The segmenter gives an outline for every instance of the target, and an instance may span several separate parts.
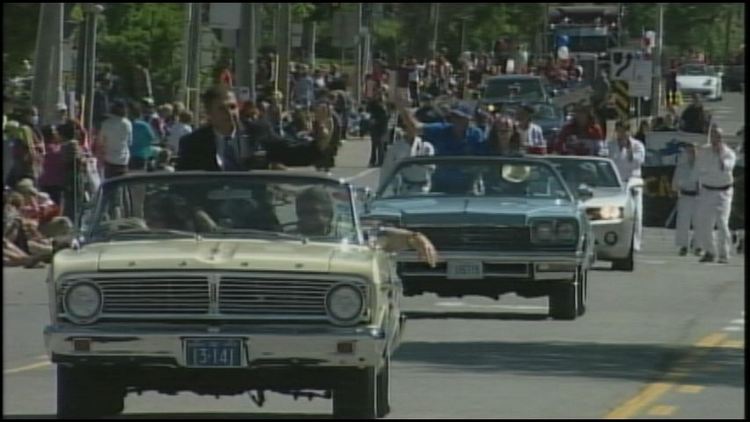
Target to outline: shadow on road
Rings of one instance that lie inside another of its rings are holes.
[[[504,312],[458,312],[460,311],[450,312],[422,311],[405,311],[404,313],[408,320],[427,319],[468,319],[491,320],[512,320],[535,321],[544,320],[548,319],[548,313],[535,314]]]
[[[318,414],[295,414],[273,413],[137,413],[135,414],[124,414],[108,419],[184,419],[188,420],[197,419],[330,419],[332,415]],[[4,415],[4,419],[57,419],[56,415]]]
[[[680,347],[655,344],[614,344],[559,342],[512,342],[489,341],[485,342],[403,342],[393,358],[394,362],[418,363],[429,366],[430,370],[450,372],[507,373],[527,375],[566,376],[636,380],[656,380],[672,369],[680,359],[690,352],[691,346]],[[721,385],[740,388],[744,388],[744,349],[713,349],[709,354],[690,366],[690,377],[699,376],[701,381],[707,385]],[[704,365],[717,365],[721,370],[714,372],[700,371]]]

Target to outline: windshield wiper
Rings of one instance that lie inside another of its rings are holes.
[[[266,237],[271,237],[280,239],[297,240],[307,243],[308,239],[304,236],[281,232],[265,230],[244,228],[218,228],[207,232],[203,232],[204,235],[244,235]]]
[[[200,234],[195,232],[190,231],[167,229],[127,229],[106,234],[111,238],[123,236],[136,236],[140,237],[144,236],[147,237],[168,235],[169,236],[186,237],[200,239]]]

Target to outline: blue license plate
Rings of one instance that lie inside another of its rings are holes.
[[[241,367],[242,343],[240,339],[184,339],[185,343],[186,363],[188,367],[229,367],[227,368]]]

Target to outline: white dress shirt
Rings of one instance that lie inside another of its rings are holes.
[[[706,145],[697,149],[696,156],[696,167],[698,170],[698,176],[702,184],[711,187],[721,187],[734,184],[733,171],[736,161],[736,155],[734,151],[723,143],[720,148],[720,152],[716,153],[711,145]]]
[[[679,191],[698,192],[699,186],[698,172],[695,163],[690,163],[688,157],[687,153],[683,152],[678,158],[676,167],[673,175],[672,184],[673,189]]]
[[[632,177],[641,177],[641,168],[645,160],[645,146],[639,141],[631,137],[627,140],[631,144],[633,159],[629,160],[627,148],[621,148],[617,140],[610,141],[607,146],[608,150],[609,158],[613,160],[617,168],[622,181],[626,183]]]
[[[126,117],[111,116],[102,123],[101,134],[105,162],[115,165],[128,165],[130,158],[130,148],[133,142],[133,134],[132,123]]]

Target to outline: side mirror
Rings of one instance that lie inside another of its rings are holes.
[[[576,192],[579,199],[583,201],[587,200],[592,198],[594,194],[592,189],[588,186],[584,184],[583,184],[578,187],[578,188]]]

